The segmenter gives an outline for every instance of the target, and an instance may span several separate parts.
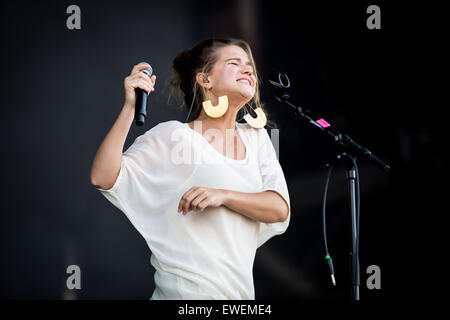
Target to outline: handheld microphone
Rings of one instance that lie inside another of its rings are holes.
[[[145,121],[147,114],[146,107],[147,109],[147,103],[148,93],[140,88],[135,88],[136,94],[135,116],[136,125],[138,126],[142,126],[145,122]],[[150,78],[152,74],[152,68],[150,65],[150,67],[141,71],[145,74]],[[149,63],[142,62],[138,64],[147,64]]]

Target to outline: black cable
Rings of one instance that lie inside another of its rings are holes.
[[[323,200],[322,213],[322,222],[324,243],[325,253],[325,258],[327,262],[329,269],[333,285],[337,285],[335,280],[333,262],[328,250],[327,238],[326,231],[326,204],[327,192],[330,179],[332,171],[334,164],[330,164],[332,165],[327,165],[329,166],[326,180]]]

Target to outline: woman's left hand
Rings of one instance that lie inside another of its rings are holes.
[[[226,194],[226,190],[194,186],[185,192],[180,200],[178,208],[178,212],[183,212],[183,216],[192,210],[203,211],[207,207],[218,207],[224,204]]]

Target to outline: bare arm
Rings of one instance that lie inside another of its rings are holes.
[[[230,190],[225,190],[225,197],[223,205],[246,216],[255,220],[267,223],[284,222],[288,216],[288,206],[281,196],[277,193],[271,190],[255,193],[247,193]]]
[[[125,141],[134,118],[134,111],[132,107],[124,105],[124,106],[113,126],[110,130],[97,151],[91,167],[90,180],[93,186],[104,189],[109,189],[114,185],[119,173],[121,165],[121,158]]]
[[[134,66],[129,76],[124,79],[125,99],[125,103],[117,119],[98,149],[92,164],[90,175],[90,181],[93,186],[103,189],[110,189],[114,184],[119,174],[121,165],[123,149],[125,141],[134,118],[134,108],[136,100],[135,88],[139,88],[149,93],[154,91],[154,85],[156,81],[156,76],[154,75],[150,78],[140,71],[149,67],[147,64],[139,64]]]
[[[197,210],[202,211],[207,207],[218,207],[223,205],[239,213],[257,221],[268,223],[283,222],[288,218],[288,205],[278,193],[270,190],[256,193],[247,193],[230,190],[193,186],[183,194],[178,206],[178,212],[183,212],[184,216],[191,210]]]

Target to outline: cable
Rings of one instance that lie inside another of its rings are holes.
[[[356,159],[347,153],[341,154],[347,156],[351,161],[355,169],[355,180],[356,220],[356,246],[354,254],[358,263],[356,267],[357,268],[356,272],[358,276],[357,280],[357,284],[359,287],[359,242],[360,220],[360,186],[358,166],[357,167]],[[325,253],[325,258],[327,262],[333,285],[336,285],[333,262],[328,250],[327,238],[326,229],[326,203],[328,187],[332,171],[334,167],[334,163],[332,164],[327,164],[328,170],[325,186],[322,209],[322,222],[324,243]],[[342,157],[338,157],[339,160]]]
[[[191,113],[192,108],[195,101],[196,94],[195,85],[194,83],[194,93],[191,105],[189,111],[188,115],[187,116],[185,121],[187,122],[187,120],[188,120]]]
[[[328,250],[327,238],[326,231],[326,204],[327,192],[330,179],[332,171],[334,164],[330,164],[332,165],[327,165],[329,166],[326,180],[323,200],[322,213],[322,219],[323,235],[324,241],[325,255],[325,259],[327,262],[332,282],[334,286],[336,285],[336,281],[335,280],[333,262]]]

